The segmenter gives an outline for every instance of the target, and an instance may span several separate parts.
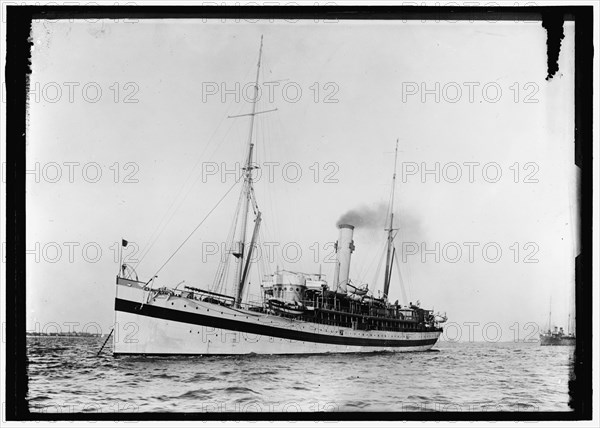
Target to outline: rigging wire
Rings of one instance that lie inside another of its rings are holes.
[[[259,231],[259,236],[261,244],[265,250],[263,250],[263,265],[266,273],[272,271],[272,263],[274,262],[279,265],[280,262],[278,253],[276,251],[274,254],[275,260],[271,261],[270,256],[268,249],[265,244],[266,243],[265,236],[261,228]]]
[[[234,106],[234,103],[229,103],[217,126],[194,165],[191,169],[185,181],[184,185],[180,187],[177,193],[167,209],[142,250],[140,258],[132,268],[138,269],[141,263],[153,247],[173,218],[175,214],[189,195],[192,189],[200,177],[197,177],[193,184],[189,186],[187,191],[176,207],[172,212],[171,210],[190,181],[194,172],[205,154],[211,145],[221,126]],[[232,122],[225,134],[221,139],[221,143],[223,143],[233,128],[234,123]],[[213,158],[221,144],[217,145],[208,159],[213,159]],[[249,67],[246,76],[249,76],[254,67]],[[242,106],[239,106],[238,111],[241,111]],[[171,212],[166,222],[164,222],[170,212]]]
[[[271,122],[271,118],[269,114],[258,117],[257,126],[257,139],[260,138],[260,149],[254,151],[256,158],[256,163],[265,162],[266,159],[272,160],[273,158],[270,153],[271,146],[266,142],[272,140]],[[269,221],[263,221],[259,230],[259,238],[261,245],[263,257],[261,261],[260,268],[264,270],[264,273],[268,272],[271,264],[271,260],[266,258],[271,255],[265,256],[266,242],[272,242],[267,239],[276,236],[273,232],[273,228],[277,224]],[[263,169],[260,176],[263,181],[258,187],[262,193],[264,202],[270,210],[271,215],[275,213],[273,206],[274,193],[270,181],[271,176],[266,174],[267,171]],[[274,105],[267,101],[267,97],[263,95],[258,101],[259,110],[267,110]],[[261,68],[261,72],[262,80],[265,81],[265,70],[269,67],[268,62],[263,59],[264,67]],[[278,252],[274,254],[279,259]],[[276,217],[272,215],[267,217],[272,218]]]
[[[177,195],[165,213],[159,225],[155,230],[153,234],[154,238],[145,246],[146,250],[142,252],[140,259],[134,267],[136,270],[145,258],[158,240],[162,235],[167,227],[171,222],[175,215],[189,196],[191,191],[202,176],[202,175],[197,176],[194,182],[188,186],[193,173],[196,169],[202,159],[202,155],[201,155],[194,166],[191,170],[183,186],[181,186]],[[222,142],[227,138],[234,124],[232,123],[222,138]],[[186,187],[188,189],[172,211],[171,210]],[[218,145],[208,159],[212,159],[220,145]],[[163,223],[164,217],[165,219],[170,212],[170,214],[166,222]],[[155,237],[154,235],[158,229],[158,233]],[[206,148],[208,150],[208,144]]]
[[[225,272],[229,266],[230,259],[229,255],[233,249],[233,244],[235,237],[240,210],[243,199],[242,195],[245,192],[241,192],[235,212],[233,221],[230,228],[225,244],[225,248],[226,254],[222,255],[211,289],[212,291],[219,292],[223,291],[226,287],[224,282],[225,276]]]
[[[244,172],[242,175],[244,179],[244,186],[238,200],[232,228],[227,240],[227,246],[232,249],[235,242],[235,238],[242,205],[248,197],[252,203],[252,208],[255,216],[259,211],[252,179],[252,170]],[[258,150],[252,150],[251,145],[255,146],[259,143],[258,138],[262,130],[262,124],[260,116],[257,121],[256,115],[250,117],[251,124],[251,133],[248,137],[247,142],[247,147],[245,151],[244,163],[249,162],[249,167],[257,166],[259,158],[258,154]],[[229,272],[229,260],[232,258],[227,255],[225,262],[220,263],[213,284],[214,288],[219,289],[223,288]],[[243,240],[242,245],[246,245],[247,236],[244,236],[239,239]],[[261,106],[260,98],[254,100],[255,104]],[[244,258],[239,258],[237,263],[244,263]],[[253,96],[259,97],[258,87]],[[246,174],[249,174],[249,180],[246,179]],[[249,292],[247,288],[246,293],[246,298]],[[252,158],[248,158],[251,153]]]
[[[407,237],[405,230],[402,228],[400,226],[398,232],[400,240],[400,255],[402,258],[403,262],[401,266],[405,269],[405,274],[403,277],[406,287],[407,285],[408,297],[411,302],[412,300],[412,289],[411,285],[413,276],[412,271],[412,265],[409,260],[404,258],[403,250],[405,249],[403,247]],[[401,216],[400,214],[400,218],[404,218]]]
[[[267,275],[270,270],[269,267],[268,262],[265,256],[263,240],[262,241],[260,230],[259,231],[259,236],[258,238],[259,248],[261,248],[260,259],[258,265],[259,272],[259,276],[263,278]]]
[[[384,241],[381,245],[381,248],[378,254],[379,263],[376,269],[373,281],[374,286],[371,291],[373,291],[380,288],[377,287],[377,286],[381,269],[383,263],[384,257],[383,257],[387,246],[387,242]]]
[[[273,188],[268,181],[271,177],[266,176],[262,187],[264,191],[265,201],[272,215],[272,218],[275,218],[274,214],[275,212],[273,202],[276,196]],[[266,222],[264,230],[265,242],[268,242],[267,238],[273,239],[276,236],[282,236],[279,234],[275,234],[274,230],[277,226],[277,222]],[[264,159],[273,159],[270,149],[269,145],[263,144]],[[267,132],[271,135],[271,122],[270,118],[266,117],[266,124],[265,128]],[[263,175],[264,178],[264,172]]]
[[[369,262],[362,265],[363,266],[359,271],[359,278],[362,282],[367,277],[368,277],[369,272],[371,272],[373,267],[377,259],[383,255],[381,253],[381,255],[377,252],[373,252],[373,254]]]
[[[191,237],[213,212],[233,189],[238,183],[237,180],[221,198],[217,203],[207,214],[202,220],[192,231],[171,255],[156,272],[151,278],[155,278],[158,274],[166,265],[177,253],[183,246]]]
[[[394,257],[396,261],[397,269],[396,269],[400,284],[401,292],[403,300],[403,302],[406,306],[408,304],[409,300],[407,300],[406,292],[404,284],[402,275],[400,270],[400,266],[401,266],[398,260],[398,256],[397,252],[394,252]]]

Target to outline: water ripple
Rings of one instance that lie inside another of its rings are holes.
[[[572,348],[564,347],[541,348],[538,343],[438,343],[432,352],[403,354],[386,353],[343,355],[268,356],[264,355],[220,357],[136,357],[114,358],[107,348],[99,358],[96,353],[104,340],[96,338],[37,337],[28,339],[29,402],[32,411],[63,412],[203,412],[356,411],[475,411],[490,410],[513,411],[533,410],[548,411],[568,411],[568,383],[572,360]]]

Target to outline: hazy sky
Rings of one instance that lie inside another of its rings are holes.
[[[322,272],[333,278],[333,264],[324,261],[337,237],[336,220],[349,210],[388,202],[396,138],[400,143],[396,200],[400,231],[396,239],[403,263],[401,269],[408,299],[447,313],[456,337],[457,324],[465,340],[471,322],[478,340],[485,323],[499,323],[504,341],[532,333],[529,321],[546,328],[551,298],[554,323],[566,326],[574,285],[573,258],[576,251],[576,169],[573,164],[574,26],[566,22],[557,76],[546,82],[546,32],[539,23],[350,22],[216,22],[197,20],[161,20],[127,23],[110,21],[34,23],[28,141],[27,166],[40,174],[28,174],[27,204],[27,328],[49,323],[96,322],[107,328],[112,322],[120,237],[132,242],[124,254],[137,259],[158,230],[162,232],[136,271],[147,281],[234,183],[233,174],[220,174],[243,160],[248,135],[248,117],[230,119],[226,116],[249,112],[260,37],[264,34],[263,92],[257,109],[278,111],[256,116],[256,152],[262,175],[255,187],[264,222],[260,237],[273,248],[273,264],[293,271]],[[157,285],[186,284],[203,287],[213,282],[220,255],[205,254],[226,240],[239,194],[238,185],[158,276]],[[374,290],[382,288],[382,275],[374,282],[385,237],[382,217],[380,228],[357,228],[350,277]],[[395,273],[389,298],[404,300]],[[257,293],[259,269],[254,268],[249,293]],[[412,251],[422,245],[430,252]],[[495,337],[493,325],[487,336]]]

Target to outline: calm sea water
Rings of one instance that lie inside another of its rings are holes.
[[[460,343],[438,342],[433,351],[422,353],[295,356],[191,357],[186,358],[146,357],[113,357],[109,345],[100,357],[95,357],[104,339],[99,338],[51,337],[28,337],[29,369],[29,403],[31,412],[158,412],[388,411],[568,411],[568,383],[573,351],[572,347],[542,347],[537,343]]]

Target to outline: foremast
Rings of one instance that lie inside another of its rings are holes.
[[[253,169],[258,168],[252,164],[254,148],[254,143],[253,139],[255,116],[260,113],[255,112],[259,93],[259,79],[261,63],[263,43],[263,37],[261,34],[261,39],[258,58],[256,76],[254,88],[254,98],[252,104],[252,112],[249,114],[250,118],[250,123],[248,139],[248,151],[243,170],[242,168],[244,181],[242,188],[242,208],[241,225],[238,239],[234,244],[234,249],[232,253],[238,260],[236,271],[234,278],[236,291],[235,300],[235,306],[239,307],[241,303],[244,289],[247,281],[252,253],[255,243],[257,239],[261,221],[261,213],[258,207],[254,193],[252,173]],[[255,224],[250,244],[247,249],[245,245],[247,230],[249,209],[251,202],[255,217]]]
[[[388,232],[387,240],[386,261],[386,266],[384,280],[384,284],[383,297],[387,301],[391,279],[393,265],[393,261],[395,257],[395,250],[393,241],[395,236],[394,231],[398,229],[393,228],[394,210],[394,203],[395,189],[397,170],[398,144],[398,140],[397,138],[395,152],[394,171],[393,175],[390,205],[389,212],[389,223],[387,228],[384,230]]]

